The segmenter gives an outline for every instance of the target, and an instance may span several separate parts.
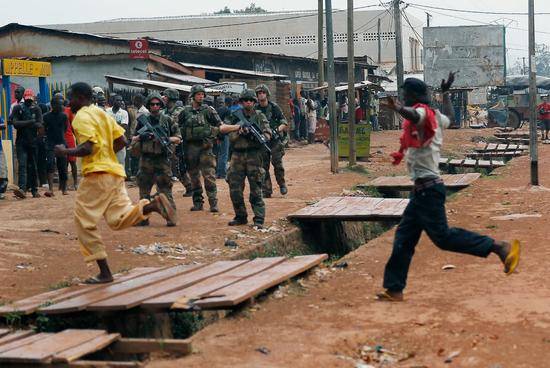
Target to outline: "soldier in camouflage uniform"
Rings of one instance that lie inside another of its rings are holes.
[[[184,145],[184,155],[188,171],[191,181],[193,196],[193,206],[190,211],[201,211],[203,208],[203,190],[200,178],[201,172],[203,177],[205,190],[208,198],[211,212],[219,212],[217,202],[216,169],[216,158],[212,151],[214,139],[219,135],[219,128],[222,123],[215,109],[203,103],[206,93],[204,87],[200,85],[196,85],[191,88],[190,99],[192,100],[190,105],[186,106],[179,116],[179,125],[183,137]]]
[[[174,155],[171,159],[172,172],[181,182],[185,189],[184,197],[188,197],[192,196],[192,188],[190,179],[186,169],[183,154],[183,147],[182,144],[175,146]],[[183,107],[177,106],[176,102],[180,99],[179,93],[176,89],[168,88],[163,93],[166,103],[165,107],[162,111],[163,114],[170,116],[175,123],[178,123],[179,114],[183,111]]]
[[[154,138],[150,132],[139,133],[140,129],[144,126],[143,120],[147,120],[153,127],[159,124],[172,145],[176,145],[181,143],[181,135],[177,124],[168,116],[160,112],[163,105],[161,97],[158,93],[151,93],[146,100],[145,106],[150,111],[150,115],[141,115],[138,119],[134,135],[132,138],[131,149],[133,156],[140,156],[139,169],[137,176],[137,182],[139,189],[140,199],[150,199],[152,186],[156,184],[158,192],[166,195],[175,209],[175,205],[172,194],[172,188],[170,158],[170,153],[165,150],[159,141]],[[150,225],[147,219],[138,224],[144,226]],[[172,222],[167,222],[167,226],[175,226],[176,224]]]
[[[263,159],[264,168],[265,172],[265,176],[262,188],[264,198],[270,198],[273,192],[270,174],[270,162],[273,166],[276,180],[282,195],[286,195],[288,191],[286,185],[284,175],[283,157],[285,153],[284,146],[286,143],[288,127],[288,123],[283,114],[279,106],[275,103],[269,100],[270,94],[268,87],[264,84],[259,84],[255,90],[258,101],[254,109],[261,111],[267,117],[272,133],[272,140],[268,143],[272,153],[264,151],[265,155]]]
[[[231,226],[247,224],[247,212],[243,194],[246,178],[248,178],[250,189],[250,195],[249,199],[254,215],[253,221],[255,226],[262,227],[265,219],[265,206],[262,196],[262,185],[264,176],[263,161],[264,149],[261,144],[249,136],[247,129],[242,127],[241,119],[234,112],[227,119],[226,123],[219,130],[223,133],[229,133],[229,137],[231,149],[231,156],[230,167],[227,174],[227,179],[230,189],[230,194],[236,217],[227,224]],[[272,139],[268,120],[261,112],[254,109],[257,100],[254,90],[247,89],[241,94],[240,101],[243,107],[243,114],[249,122],[255,123],[264,134],[267,140]]]

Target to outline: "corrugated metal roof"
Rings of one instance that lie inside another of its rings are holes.
[[[116,84],[121,84],[141,88],[145,88],[159,90],[163,90],[167,88],[172,88],[177,90],[183,92],[189,93],[192,86],[188,85],[179,84],[157,81],[141,79],[135,79],[110,75],[104,75],[108,82],[112,82]],[[206,88],[206,92],[209,94],[216,95],[220,94],[222,91],[210,88]]]
[[[186,67],[191,68],[223,72],[230,74],[248,75],[251,76],[261,77],[277,79],[285,79],[289,76],[279,74],[262,72],[258,72],[251,70],[238,69],[222,67],[207,65],[188,63],[184,62],[180,62],[180,64]]]
[[[368,81],[361,81],[363,82],[355,83],[354,85],[355,89],[360,89],[369,88],[378,91],[383,91],[384,89],[378,84]],[[348,89],[347,83],[346,85],[343,85],[335,87],[335,91],[338,92],[345,91],[349,90]],[[307,91],[318,91],[323,90],[328,88],[328,84],[323,86],[314,88]]]
[[[217,82],[202,78],[190,75],[171,73],[156,71],[151,73],[151,74],[160,76],[180,81],[189,84],[205,84],[205,85],[217,83]]]

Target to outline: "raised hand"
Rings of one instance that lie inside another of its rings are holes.
[[[448,91],[451,87],[454,82],[456,73],[458,73],[458,71],[456,72],[449,72],[448,78],[446,82],[445,79],[442,79],[441,84],[441,91],[444,92]]]

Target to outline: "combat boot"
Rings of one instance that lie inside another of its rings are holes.
[[[210,208],[210,212],[214,213],[218,213],[219,211],[218,204],[216,199],[209,201]]]
[[[149,226],[149,219],[145,219],[141,221],[134,225],[134,226],[138,226],[142,227],[145,226]]]
[[[287,189],[286,185],[282,185],[280,188],[280,191],[281,195],[286,195],[288,193],[288,189]]]
[[[267,192],[263,192],[263,198],[270,198],[272,197],[272,193]]]
[[[199,203],[194,203],[193,207],[191,207],[190,211],[202,211],[203,209],[203,203],[197,202]]]
[[[240,218],[236,217],[227,224],[230,226],[234,226],[243,225],[247,224],[247,219],[245,218]]]

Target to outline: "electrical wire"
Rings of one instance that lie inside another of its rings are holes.
[[[430,9],[442,10],[456,12],[475,14],[498,15],[523,15],[527,17],[528,13],[520,12],[501,12],[483,11],[469,10],[449,8],[440,7],[420,4],[414,4],[415,6]],[[550,12],[538,12],[540,13],[535,13],[535,15],[550,15]]]
[[[404,11],[400,10],[401,13],[403,17],[413,32],[417,37],[417,38],[423,48],[423,41],[422,43],[423,37],[421,37],[412,25],[408,17]]]
[[[477,20],[473,20],[471,19],[458,16],[440,12],[435,10],[433,10],[430,12],[437,14],[448,17],[466,21],[478,24],[489,25],[495,25],[494,23],[490,23]],[[528,30],[527,29],[509,26],[507,26],[506,29],[518,30],[521,31],[528,32]],[[425,9],[418,7],[414,4],[410,3],[406,3],[411,7],[416,8],[420,10],[425,11]],[[544,31],[536,31],[535,29],[535,33],[544,34],[549,34],[550,36],[550,32]]]
[[[274,22],[311,17],[319,15],[316,12],[311,14],[304,15],[282,18],[261,20],[250,22],[245,22],[225,24],[197,27],[180,28],[162,29],[138,30],[127,31],[111,32],[101,32],[96,34],[105,35],[128,34],[138,33],[159,32],[185,31],[190,30],[196,30],[218,28],[222,28],[236,26],[256,24],[272,23]],[[354,7],[354,10],[358,10],[368,8],[375,7],[379,6],[376,4],[371,5],[366,5],[358,7]],[[345,11],[344,9],[333,10],[333,14],[334,13]]]

